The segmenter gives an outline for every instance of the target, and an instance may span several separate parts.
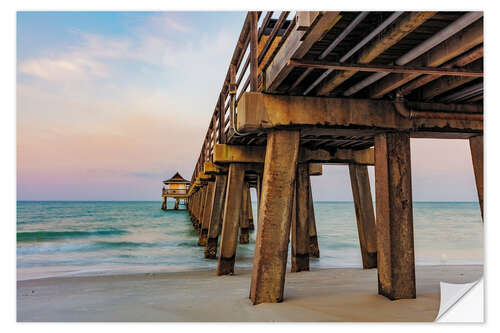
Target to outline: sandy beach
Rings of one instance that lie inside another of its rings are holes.
[[[285,301],[278,304],[251,305],[248,298],[251,270],[238,271],[236,275],[218,277],[211,271],[169,273],[50,278],[17,282],[17,322],[72,322],[76,321],[109,322],[121,321],[134,322],[226,322],[239,322],[302,321],[306,322],[337,321],[433,321],[438,313],[440,300],[439,282],[460,283],[473,282],[483,275],[483,265],[451,266],[417,266],[417,299],[392,301],[377,295],[377,271],[354,268],[342,268],[315,270],[309,272],[287,273],[285,289]]]

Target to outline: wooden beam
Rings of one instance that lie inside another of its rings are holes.
[[[382,35],[381,38],[374,41],[368,46],[363,49],[357,59],[356,63],[362,64],[366,64],[371,62],[378,56],[401,40],[414,30],[436,14],[436,12],[410,12],[410,13],[393,26],[393,27]],[[342,83],[358,72],[356,71],[343,71],[337,73],[320,85],[317,91],[318,95],[323,96],[327,95]]]
[[[394,102],[385,100],[370,100],[314,97],[276,95],[246,92],[238,106],[237,129],[241,132],[249,132],[261,130],[266,130],[278,127],[294,128],[315,126],[341,128],[381,130],[398,130],[427,131],[431,128],[433,132],[463,132],[480,133],[483,129],[483,121],[477,120],[429,119],[425,118],[411,119],[401,116],[397,110]]]
[[[483,20],[481,19],[471,25],[422,55],[406,65],[411,66],[416,66],[437,67],[454,58],[460,55],[483,42]],[[421,74],[392,74],[380,80],[371,87],[369,92],[370,98],[379,98],[419,76]]]
[[[214,150],[213,159],[214,163],[221,165],[221,164],[236,163],[264,163],[265,155],[265,146],[228,145],[215,145]]]
[[[484,222],[483,197],[483,139],[483,135],[479,136],[471,137],[469,140],[470,147],[473,166],[475,178],[476,186],[478,194],[478,199],[480,206],[481,211],[481,215]]]
[[[380,294],[385,296],[392,300],[416,297],[413,228],[410,146],[410,138],[408,133],[398,132],[381,134],[375,137],[375,148],[376,160],[375,169],[376,203],[377,255],[378,279],[378,290]]]
[[[312,176],[320,176],[324,173],[323,172],[322,164],[316,163],[310,163],[309,166],[309,175]]]
[[[242,195],[244,180],[244,167],[240,164],[234,163],[229,166],[228,183],[225,199],[225,203],[222,228],[220,250],[216,274],[221,275],[234,274],[234,269],[238,233],[239,219],[242,203]]]
[[[367,166],[357,165],[349,165],[349,170],[357,223],[358,235],[361,250],[363,269],[377,268],[377,243],[375,222],[375,218],[369,180],[368,170]]]
[[[220,173],[223,172],[222,167],[214,164],[214,163],[210,161],[206,161],[205,163],[204,161],[203,172],[204,174],[209,175],[215,175]]]
[[[290,34],[271,63],[266,69],[264,77],[264,91],[270,92],[276,90],[282,82],[295,67],[288,65],[288,59],[295,58],[301,59],[308,52],[315,42],[321,39],[340,19],[339,12],[320,12],[320,16],[308,30],[304,31],[304,26],[302,25],[300,30],[295,29]]]
[[[321,162],[327,164],[344,164],[348,163],[366,165],[374,165],[374,154],[373,149],[368,148],[368,149],[357,150],[347,149],[337,149],[333,152],[328,150],[322,149],[317,149],[313,150],[302,148],[300,155],[300,161],[304,163],[307,162]]]
[[[294,190],[298,157],[300,133],[296,131],[275,130],[268,133],[266,157],[262,185],[261,201],[259,209],[258,225],[250,292],[251,303],[255,304],[282,301],[283,296],[288,249],[293,190]]]
[[[314,60],[304,60],[290,59],[289,64],[293,66],[300,67],[318,69],[330,69],[335,70],[373,72],[398,73],[411,74],[426,74],[443,76],[447,76],[470,77],[474,78],[483,77],[483,72],[481,71],[456,68],[425,67],[407,66],[385,65],[376,65],[354,64],[339,63]]]
[[[304,148],[300,152],[299,161],[303,163],[347,164],[351,163],[355,164],[374,165],[374,156],[373,149],[352,150],[350,149],[337,149],[333,150],[317,149],[313,150]],[[215,145],[213,158],[215,163],[219,164],[240,163],[255,163],[260,164],[264,163],[266,154],[266,147],[262,146],[228,145]]]
[[[318,11],[300,11],[296,13],[297,21],[297,25],[296,29],[299,31],[306,31],[311,27],[313,26],[315,22],[320,16],[320,12]]]

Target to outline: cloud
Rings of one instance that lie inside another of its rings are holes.
[[[178,17],[176,17],[174,13],[160,13],[162,14],[153,15],[150,20],[150,24],[152,28],[163,33],[169,33],[173,32],[188,33],[194,31],[189,24]]]
[[[129,62],[157,66],[160,70],[171,68],[195,74],[214,68],[214,63],[223,63],[226,67],[234,44],[234,38],[233,34],[222,29],[217,32],[202,32],[196,35],[189,35],[182,39],[175,33],[187,34],[192,31],[191,26],[170,12],[151,16],[144,25],[132,30],[126,35],[122,36],[97,34],[81,31],[73,31],[77,38],[70,44],[49,56],[44,55],[23,60],[18,65],[18,72],[47,81],[76,81],[107,78],[122,69],[116,66],[122,63]]]
[[[71,79],[75,79],[79,80],[88,79],[92,77],[99,77],[97,78],[107,77],[109,73],[105,65],[91,58],[73,55],[64,55],[54,59],[48,58],[30,59],[20,64],[18,68],[19,72],[49,81],[58,81]]]

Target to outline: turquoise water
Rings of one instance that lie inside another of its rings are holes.
[[[194,270],[215,268],[216,260],[203,259],[203,248],[197,246],[197,236],[193,229],[186,211],[161,211],[159,202],[17,202],[17,280],[54,276],[59,276]],[[416,202],[414,206],[415,248],[417,264],[425,265],[442,264],[477,264],[483,262],[483,227],[478,203],[432,203]],[[315,202],[315,210],[321,259],[311,259],[311,268],[352,267],[361,267],[361,258],[359,248],[353,202]],[[256,234],[255,230],[250,236],[250,244],[238,245],[236,268],[251,267]],[[256,208],[254,203],[254,215],[256,218]]]

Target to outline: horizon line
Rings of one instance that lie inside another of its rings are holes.
[[[161,200],[16,200],[16,202],[161,202]],[[426,203],[430,202],[443,203],[479,203],[479,201],[461,201],[443,200],[439,201],[431,200],[413,200],[412,202]],[[355,202],[352,200],[313,200],[313,202]],[[251,200],[255,203],[256,201]],[[375,202],[375,200],[372,201]]]

